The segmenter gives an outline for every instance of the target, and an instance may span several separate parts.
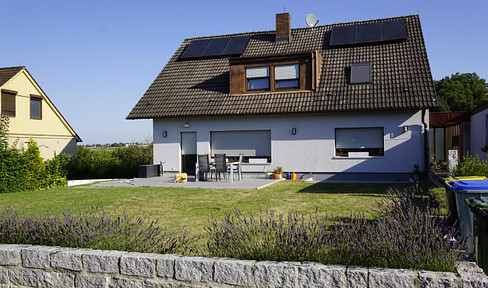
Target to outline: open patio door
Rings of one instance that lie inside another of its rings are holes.
[[[182,172],[191,175],[195,175],[195,168],[197,160],[197,132],[181,132],[181,156]]]

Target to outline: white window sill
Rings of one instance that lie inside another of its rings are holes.
[[[359,156],[354,157],[342,156],[335,156],[331,158],[334,159],[383,159],[386,157],[382,156],[363,156],[359,157]]]

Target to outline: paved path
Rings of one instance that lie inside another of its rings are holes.
[[[190,176],[187,183],[174,183],[174,175],[170,174],[165,174],[161,177],[145,178],[136,178],[128,180],[119,180],[107,182],[101,182],[90,186],[93,187],[176,187],[199,188],[211,188],[216,189],[220,188],[225,189],[260,189],[282,180],[276,180],[253,177],[244,175],[243,180],[239,181],[234,180],[234,182],[226,181],[216,181],[212,179],[211,181],[202,181],[196,182],[194,177]]]

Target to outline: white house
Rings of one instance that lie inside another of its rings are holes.
[[[154,163],[165,162],[164,171],[193,172],[197,154],[226,153],[227,157],[236,159],[241,152],[244,156],[243,170],[249,172],[269,171],[280,165],[285,172],[322,173],[332,180],[351,179],[408,179],[417,163],[423,171],[429,160],[428,150],[429,108],[437,107],[434,85],[429,66],[418,15],[303,28],[291,29],[289,13],[283,13],[276,16],[276,30],[186,39],[129,114],[126,119],[153,119]]]

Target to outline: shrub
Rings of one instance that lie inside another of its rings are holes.
[[[2,115],[0,117],[0,193],[25,191],[26,190],[34,190],[43,189],[51,187],[66,186],[67,182],[66,178],[67,170],[67,164],[69,160],[69,156],[65,155],[55,155],[53,159],[44,162],[40,155],[40,152],[36,142],[31,139],[28,144],[26,149],[21,151],[13,147],[9,147],[7,140],[7,135],[9,120],[8,116]]]
[[[138,176],[139,165],[148,164],[152,163],[152,144],[146,147],[134,145],[127,147],[118,147],[113,151],[102,148],[102,149],[93,150],[80,146],[77,147],[77,157],[73,158],[69,165],[68,179],[94,179],[117,178],[132,178]]]
[[[115,212],[116,216],[110,216],[100,207],[91,207],[75,213],[63,211],[61,215],[40,214],[28,215],[19,212],[9,206],[0,213],[0,243],[13,244],[25,244],[68,247],[73,247],[148,253],[176,253],[189,254],[193,252],[187,246],[194,239],[190,239],[184,229],[180,230],[179,234],[164,231],[157,225],[157,221],[151,220],[149,215],[144,214],[140,217],[130,216],[124,212],[120,215]]]
[[[482,160],[480,159],[478,153],[471,157],[467,152],[467,155],[463,157],[463,160],[454,168],[453,172],[456,177],[463,176],[488,176],[488,162],[486,159]]]
[[[319,219],[316,213],[307,216],[296,214],[280,215],[276,217],[272,211],[262,212],[258,218],[251,214],[248,218],[236,208],[233,216],[227,215],[220,221],[212,219],[206,230],[209,236],[207,248],[211,256],[245,259],[280,261],[310,261],[323,263],[375,267],[424,269],[438,271],[455,271],[454,261],[458,258],[458,251],[462,246],[462,241],[452,241],[455,231],[443,226],[440,218],[434,217],[435,212],[430,206],[428,198],[421,197],[410,191],[390,191],[389,196],[380,201],[374,210],[378,218],[373,221],[368,221],[363,213],[352,214],[350,219],[333,224],[333,218]]]

